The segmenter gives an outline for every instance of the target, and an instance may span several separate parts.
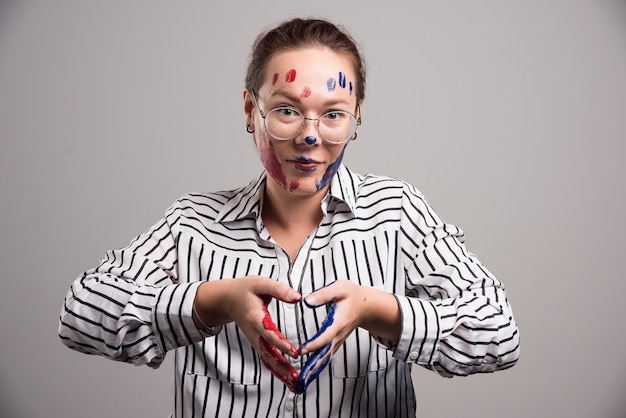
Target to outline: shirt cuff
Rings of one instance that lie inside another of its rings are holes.
[[[222,327],[212,327],[212,333],[203,332],[196,325],[193,319],[192,309],[197,290],[203,282],[194,282],[192,283],[177,284],[164,287],[158,297],[153,309],[154,324],[155,332],[162,350],[166,352],[177,347],[189,345],[195,342],[201,341],[207,337],[217,334]]]
[[[435,306],[432,302],[418,298],[395,295],[399,305],[402,317],[402,327],[399,340],[393,355],[396,358],[406,362],[413,362],[422,365],[430,365],[437,360],[438,346],[441,334],[439,319],[439,315]]]

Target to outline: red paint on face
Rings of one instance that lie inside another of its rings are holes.
[[[265,132],[260,132],[258,141],[258,151],[262,162],[269,175],[284,189],[287,189],[287,181],[286,176],[282,169],[281,165],[274,151],[273,145],[267,136]]]
[[[275,85],[278,80],[279,76],[279,74],[278,73],[274,73],[272,81],[272,85]]]
[[[296,77],[296,70],[294,69],[290,69],[292,70],[288,71],[285,77],[285,81],[288,83],[290,83],[294,81]]]
[[[293,191],[297,189],[299,186],[299,182],[296,180],[292,180],[290,184],[289,191]]]
[[[302,92],[301,94],[301,98],[308,98],[311,94],[311,89],[309,87],[305,87]]]

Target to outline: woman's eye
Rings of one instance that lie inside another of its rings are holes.
[[[300,112],[296,109],[288,107],[281,107],[283,108],[278,108],[277,111],[283,116],[296,116],[300,114]]]
[[[338,111],[332,111],[325,113],[322,117],[325,119],[330,121],[334,121],[339,120],[346,116],[344,112]]]

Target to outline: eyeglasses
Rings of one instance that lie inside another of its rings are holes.
[[[331,144],[342,144],[348,141],[356,134],[357,128],[361,123],[360,118],[358,119],[352,114],[346,111],[336,110],[327,111],[318,118],[311,118],[305,117],[304,113],[295,107],[284,105],[273,108],[264,113],[259,106],[256,97],[255,92],[251,91],[253,101],[263,119],[266,130],[272,137],[278,140],[289,140],[294,138],[300,134],[304,129],[307,120],[315,121],[316,128],[321,138],[325,141]]]

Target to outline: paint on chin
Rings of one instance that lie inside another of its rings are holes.
[[[338,170],[341,164],[345,150],[349,142],[347,142],[336,160],[328,166],[324,174],[320,180],[316,180],[316,190],[320,190],[327,186],[330,182]]]
[[[272,142],[271,142],[264,131],[259,132],[259,137],[257,141],[257,149],[262,163],[268,173],[282,188],[287,190],[287,181],[286,176],[278,159],[276,156]]]

